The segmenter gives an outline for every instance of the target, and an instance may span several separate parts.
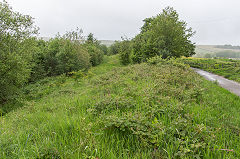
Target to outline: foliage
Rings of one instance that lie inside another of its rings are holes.
[[[131,63],[131,57],[132,45],[131,41],[127,39],[122,39],[124,40],[118,43],[119,47],[119,50],[118,51],[120,55],[119,54],[120,60],[120,61],[123,65],[127,65],[127,64]]]
[[[119,41],[115,41],[114,44],[112,44],[109,48],[108,56],[109,55],[115,55],[119,53],[120,51],[120,42]]]
[[[240,158],[239,145],[239,121],[240,103],[239,98],[213,83],[206,81],[187,67],[173,66],[174,59],[164,59],[160,57],[155,57],[146,64],[131,65],[126,67],[121,66],[116,56],[109,56],[104,59],[105,63],[90,69],[95,75],[89,79],[80,77],[77,81],[71,76],[50,77],[29,85],[26,89],[29,99],[22,108],[0,118],[1,129],[0,140],[0,158],[112,158],[207,158]],[[80,76],[84,73],[80,71],[73,74]]]
[[[103,47],[99,43],[93,36],[91,33],[83,44],[84,39],[82,35],[82,30],[78,29],[76,31],[68,32],[63,35],[58,35],[54,38],[47,42],[38,41],[39,45],[37,47],[38,51],[35,54],[34,62],[35,66],[32,72],[32,81],[43,78],[47,76],[54,76],[62,74],[76,71],[80,70],[87,71],[91,66],[95,66],[100,64],[103,60],[103,55],[104,55],[103,51],[98,48]]]
[[[104,55],[108,55],[108,47],[106,45],[102,44],[100,44],[99,47],[99,49],[103,51],[104,53]]]
[[[40,40],[36,41],[37,45],[36,43],[35,51],[33,53],[32,64],[31,75],[28,81],[31,82],[33,82],[42,79],[47,76],[47,72],[45,68],[45,56],[46,58],[47,47],[48,43],[43,40]]]
[[[95,45],[91,44],[92,45],[87,45],[86,47],[90,55],[90,61],[92,65],[92,66],[96,66],[100,64],[103,60],[104,53],[97,47]]]
[[[73,42],[67,39],[61,39],[60,42],[60,47],[59,51],[56,55],[56,57],[58,61],[57,70],[57,74],[61,74],[70,72],[74,71],[83,70],[88,70],[91,65],[90,64],[90,55],[89,57],[90,52],[86,52],[88,51],[81,45],[77,43],[73,43]]]
[[[32,17],[15,12],[9,6],[6,1],[2,1],[4,2],[0,2],[0,49],[0,102],[1,104],[13,98],[13,97],[27,81],[30,75],[32,66],[30,61],[32,60],[32,54],[34,50],[35,42],[33,36],[36,35],[38,29],[34,26]]]
[[[87,49],[90,56],[90,61],[92,65],[92,66],[96,66],[100,64],[103,60],[104,53],[102,49],[101,51],[101,46],[99,41],[95,38],[94,37],[92,33],[90,33],[87,38],[86,43],[85,41],[85,46]]]
[[[182,58],[181,61],[191,66],[192,67],[198,68],[214,73],[225,77],[231,80],[236,80],[234,81],[240,82],[240,62],[239,60],[223,59],[213,59],[195,58]]]
[[[194,34],[191,28],[187,28],[187,23],[183,21],[179,20],[179,16],[175,10],[170,7],[166,7],[160,14],[155,17],[145,19],[144,24],[141,29],[141,31],[132,41],[131,61],[134,63],[146,62],[148,58],[161,55],[163,58],[174,57],[179,57],[184,56],[188,57],[194,55],[195,45],[189,40]]]

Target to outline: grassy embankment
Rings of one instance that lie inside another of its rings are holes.
[[[116,56],[105,57],[105,63],[92,69],[88,75],[81,79],[68,77],[48,78],[26,88],[28,98],[23,107],[15,110],[0,118],[0,158],[106,158],[112,159],[117,158],[240,158],[240,98],[221,88],[215,84],[205,80],[188,68],[174,66],[170,64],[161,64],[155,65],[143,64],[121,67]]]
[[[192,67],[198,68],[214,73],[225,77],[231,80],[236,80],[234,81],[240,82],[240,60],[222,59],[216,59],[198,58],[182,58],[183,62],[190,65]]]

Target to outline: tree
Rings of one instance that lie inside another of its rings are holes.
[[[96,39],[92,33],[90,33],[87,37],[87,39],[85,43],[85,47],[86,47],[90,56],[90,61],[92,65],[92,66],[96,66],[100,64],[103,60],[104,53],[102,49],[101,48],[100,42]]]
[[[32,17],[18,13],[13,11],[6,1],[2,1],[4,2],[0,2],[0,104],[1,104],[11,99],[16,92],[19,92],[19,90],[27,81],[30,75],[31,71],[32,63],[31,65],[32,54],[35,50],[35,45],[36,45],[34,37],[38,33],[38,28],[34,24]]]
[[[119,42],[119,47],[120,61],[123,65],[127,65],[127,64],[131,63],[131,59],[130,55],[131,57],[132,46],[131,41],[128,39],[121,39],[124,41]]]
[[[193,55],[195,48],[195,44],[190,41],[190,38],[196,33],[192,31],[192,28],[187,28],[187,23],[183,21],[179,20],[179,16],[175,10],[170,7],[166,7],[160,14],[155,17],[145,19],[144,24],[139,35],[136,36],[133,40],[133,50],[132,61],[136,63],[144,62],[149,58],[153,57],[157,55],[162,55],[163,58],[172,57],[177,57],[184,56],[188,57]]]
[[[115,41],[114,44],[113,44],[109,47],[108,54],[109,55],[114,55],[119,53],[120,49],[120,42],[119,41]]]

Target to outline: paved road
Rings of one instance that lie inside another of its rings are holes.
[[[235,82],[227,79],[221,76],[216,75],[202,70],[196,68],[192,68],[193,70],[205,78],[210,81],[217,81],[221,87],[222,87],[239,96],[240,96],[240,83]]]

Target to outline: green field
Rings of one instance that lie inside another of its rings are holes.
[[[217,53],[223,53],[227,54],[230,53],[235,52],[239,54],[240,54],[240,50],[236,49],[232,49],[220,48],[216,45],[196,45],[196,50],[195,48],[196,55],[195,53],[194,57],[205,57],[206,54],[209,54],[213,56],[213,58],[216,54]],[[220,47],[223,47],[223,45],[220,45]]]
[[[47,78],[25,88],[25,99],[22,106],[13,110],[0,118],[0,158],[90,158],[94,159],[99,158],[169,158],[240,158],[240,116],[240,98],[219,87],[214,83],[205,80],[187,67],[181,67],[175,64],[159,63],[155,65],[145,63],[121,67],[117,55],[104,58],[104,63],[91,69],[87,75],[81,78],[63,76]]]

